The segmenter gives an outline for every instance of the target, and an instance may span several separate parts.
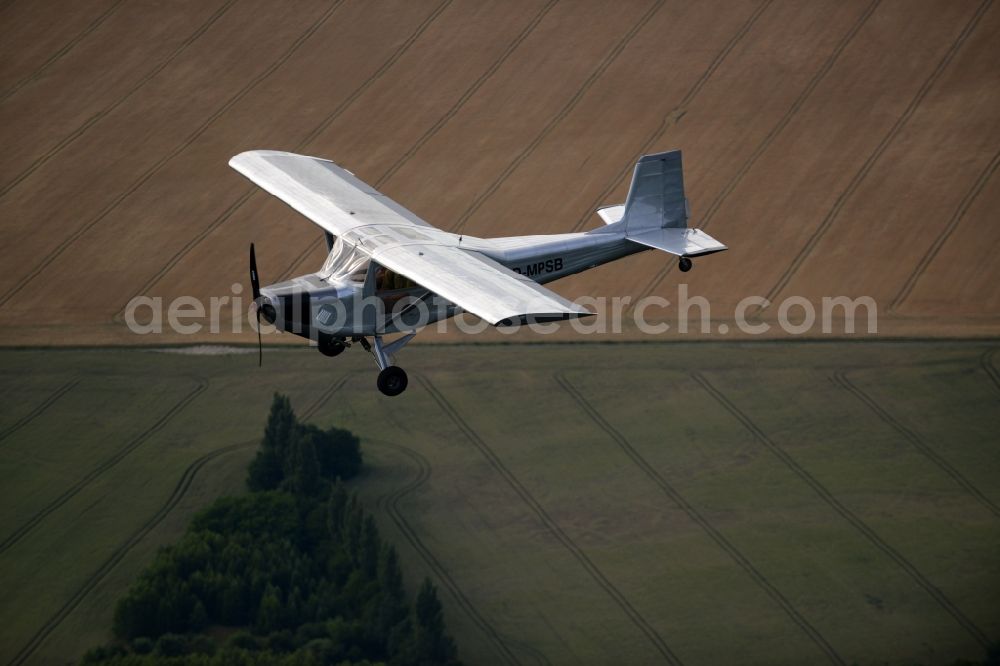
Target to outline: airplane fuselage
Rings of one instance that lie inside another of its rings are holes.
[[[400,289],[372,289],[371,280],[360,281],[344,276],[325,276],[319,272],[261,288],[261,293],[273,310],[264,309],[264,318],[281,330],[312,339],[324,338],[346,339],[411,331],[454,315],[459,311],[455,305],[436,297],[418,285]],[[477,253],[536,283],[545,284],[645,250],[649,248],[628,240],[618,224],[586,232],[487,239],[437,232],[438,239],[470,252]]]

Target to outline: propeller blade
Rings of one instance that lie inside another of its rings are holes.
[[[253,301],[255,305],[259,355],[258,362],[258,366],[262,367],[262,342],[260,326],[260,319],[261,317],[259,300],[260,296],[260,290],[259,279],[257,269],[254,243],[250,244],[250,277]]]
[[[251,242],[250,249],[250,278],[253,298],[255,302],[260,297],[260,287],[257,269],[254,244]]]

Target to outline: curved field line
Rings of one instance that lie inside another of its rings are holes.
[[[441,13],[445,10],[452,0],[444,0],[415,30],[372,75],[371,75],[317,124],[291,151],[300,152],[361,96],[366,90],[383,76],[412,46]],[[228,220],[249,200],[261,190],[255,185],[251,185],[218,216],[181,248],[133,294],[132,298],[145,294],[184,258],[193,249],[216,229]],[[122,318],[127,307],[127,301],[112,318],[115,323],[122,323]]]
[[[660,124],[646,139],[632,161],[628,163],[610,180],[608,184],[584,211],[570,231],[578,232],[594,214],[597,208],[606,202],[608,196],[628,174],[634,170],[634,166],[640,157],[648,152],[654,144],[660,140],[669,128],[676,124],[687,111],[687,107],[697,96],[733,50],[743,39],[774,0],[764,0],[747,19],[726,43],[701,75],[683,97],[664,117]]]
[[[271,75],[289,59],[332,15],[342,4],[344,0],[340,0],[333,4],[308,28],[275,60],[262,72],[254,76],[251,80],[219,107],[200,125],[180,143],[143,173],[98,213],[63,239],[61,243],[51,251],[24,277],[0,298],[0,306],[5,304],[29,284],[78,239],[103,220],[124,201],[148,181],[168,163],[187,149],[223,115],[240,101],[252,90]]]
[[[997,350],[988,350],[980,356],[980,367],[982,368],[998,391],[1000,391],[1000,373],[992,363],[992,358],[996,351]]]
[[[669,664],[682,664],[680,660],[657,632],[632,605],[628,600],[604,575],[579,546],[570,538],[508,468],[503,463],[493,450],[461,416],[450,403],[427,378],[420,376],[418,380],[444,413],[478,450],[550,532],[566,549],[591,577],[618,605],[635,626],[644,634]]]
[[[504,638],[508,645],[527,654],[529,656],[534,659],[535,663],[545,666],[549,666],[551,663],[544,653],[527,643],[508,636]]]
[[[158,511],[141,527],[113,552],[71,597],[47,620],[9,663],[13,666],[25,663],[52,632],[135,546],[159,524],[181,500],[191,485],[199,470],[210,461],[224,454],[253,445],[257,440],[252,440],[217,449],[197,459],[186,469],[170,497]]]
[[[30,74],[0,95],[0,102],[4,101],[13,95],[25,86],[36,80],[51,66],[71,51],[81,41],[95,30],[120,8],[125,0],[115,0],[104,12],[97,17],[80,33],[64,45],[47,59],[46,61]],[[59,11],[55,8],[50,8],[49,11]]]
[[[777,123],[770,130],[746,161],[721,190],[698,223],[699,228],[706,229],[722,205],[736,188],[747,174],[794,117],[837,62],[842,54],[881,3],[881,0],[873,0],[841,39],[830,54],[817,70],[800,93]],[[652,279],[642,293],[641,298],[648,296],[660,285],[677,263],[669,261]]]
[[[228,11],[237,0],[228,0],[189,36],[165,59],[142,77],[123,95],[110,105],[94,114],[78,127],[60,140],[57,144],[36,159],[29,166],[0,189],[0,199],[2,197],[77,139],[87,132],[90,127],[126,102],[130,97],[162,71],[198,39]]]
[[[197,386],[184,396],[153,424],[132,439],[120,449],[89,472],[4,539],[0,544],[0,554],[13,546],[53,512],[62,506],[104,473],[112,468],[151,437],[158,432],[196,398],[208,388],[208,381],[199,377]]]
[[[301,417],[304,420],[312,417],[336,392],[340,390],[349,379],[349,375],[345,375],[332,384],[322,393],[316,399],[307,409],[302,412]]]
[[[559,0],[550,0],[508,45],[504,51],[479,77],[446,112],[413,143],[388,170],[374,182],[373,187],[377,189],[383,185],[415,156],[418,151],[447,124],[464,106],[468,101],[501,67],[534,30]],[[293,273],[313,249],[311,245],[302,251],[285,271],[283,276]]]
[[[739,566],[748,574],[751,578],[788,616],[832,663],[842,666],[846,663],[821,634],[766,577],[749,559],[716,528],[678,491],[650,464],[641,455],[621,432],[611,425],[569,381],[562,372],[553,375],[563,389],[599,428],[606,433],[645,475],[652,481]]]
[[[614,46],[604,57],[565,105],[555,114],[541,131],[474,200],[459,217],[451,231],[457,233],[463,230],[468,221],[508,178],[537,148],[558,125],[577,105],[644,26],[663,5],[666,0],[657,0],[636,23]]]
[[[921,259],[900,290],[893,298],[887,308],[887,312],[891,314],[908,298],[919,279],[963,219],[1000,164],[1000,150],[998,150],[961,201],[942,232],[935,239],[932,245]]]
[[[508,663],[519,664],[519,660],[489,621],[481,615],[451,576],[446,568],[426,546],[402,514],[399,505],[403,498],[411,494],[425,484],[431,475],[431,466],[425,457],[413,449],[384,440],[377,440],[380,445],[389,447],[407,456],[417,468],[417,475],[411,481],[390,493],[386,496],[384,508],[392,521],[414,549],[449,591],[457,604],[494,646],[502,659]]]
[[[44,641],[81,602],[114,568],[139,543],[163,521],[182,499],[191,486],[197,474],[206,464],[223,455],[255,445],[258,440],[254,439],[225,446],[207,453],[192,462],[184,471],[173,491],[161,508],[108,557],[101,565],[84,583],[46,622],[8,664],[15,666],[25,663]],[[333,383],[302,415],[302,419],[308,418],[348,381],[346,376]]]
[[[57,389],[34,409],[23,417],[0,433],[0,441],[2,441],[24,426],[28,424],[43,413],[61,397],[72,389],[80,382],[77,378],[66,383]]]
[[[890,414],[869,395],[850,381],[844,371],[836,371],[832,377],[834,384],[850,393],[864,404],[883,422],[891,427],[906,439],[921,453],[930,461],[954,480],[958,485],[996,517],[1000,517],[1000,508],[988,498],[971,482],[967,479],[944,458],[914,432],[905,426]]]
[[[749,417],[699,373],[695,372],[690,375],[707,393],[749,431],[753,437],[814,491],[820,499],[843,518],[874,546],[888,557],[919,586],[923,589],[983,647],[987,647],[990,643],[983,631],[934,585],[908,560],[898,551],[881,538],[877,533],[842,503],[823,485],[785,451],[767,436]]]
[[[839,195],[831,208],[800,250],[796,254],[788,266],[766,295],[767,301],[772,301],[786,286],[831,227],[846,203],[852,196],[891,143],[895,140],[967,39],[975,29],[993,0],[983,0],[978,8],[948,49],[945,54],[925,80],[906,108],[852,178],[848,185]],[[750,317],[756,317],[767,307],[758,305]]]

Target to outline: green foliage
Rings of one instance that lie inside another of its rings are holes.
[[[275,396],[261,448],[249,471],[248,486],[257,489],[246,496],[221,498],[193,518],[186,533],[175,545],[162,549],[116,606],[113,630],[123,647],[109,646],[89,652],[84,664],[305,664],[386,662],[400,666],[455,663],[455,645],[445,630],[440,602],[430,581],[423,582],[414,612],[408,604],[397,552],[382,540],[374,520],[336,477],[346,469],[356,474],[361,462],[357,438],[347,432],[298,424],[287,398]],[[202,632],[221,627],[242,628],[220,644]],[[270,463],[281,460],[280,469]]]
[[[359,439],[350,431],[334,428],[323,430],[313,425],[299,422],[287,397],[275,393],[260,449],[248,468],[247,485],[252,492],[282,489],[297,495],[313,496],[325,491],[330,483],[338,478],[346,480],[359,474],[362,462]]]

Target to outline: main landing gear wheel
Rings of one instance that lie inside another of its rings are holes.
[[[320,352],[326,356],[331,357],[339,356],[346,348],[346,342],[342,339],[324,336],[320,336],[317,341],[317,345]]]
[[[396,396],[403,392],[406,388],[408,383],[408,379],[404,370],[397,366],[388,366],[379,373],[377,381],[378,389],[384,394],[388,396]]]
[[[681,257],[679,261],[679,267],[680,271],[684,272],[688,272],[693,267],[693,263],[690,258],[686,257]]]

